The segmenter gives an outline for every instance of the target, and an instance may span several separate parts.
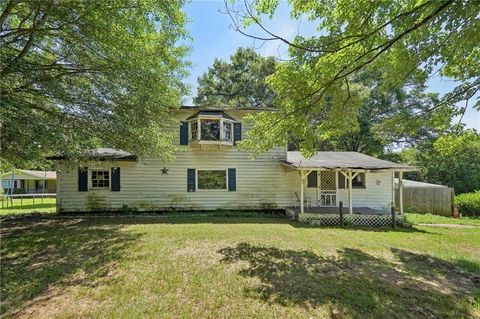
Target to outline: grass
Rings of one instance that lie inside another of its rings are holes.
[[[441,216],[429,214],[419,214],[409,213],[405,215],[407,221],[413,224],[446,224],[465,225],[469,225],[480,226],[480,218],[468,217],[457,218]]]
[[[416,226],[412,229],[358,229],[318,228],[290,222],[282,218],[257,216],[249,217],[216,217],[60,219],[42,219],[4,220],[1,231],[1,317],[65,318],[70,317],[134,318],[381,318],[480,318],[480,228],[460,229]]]
[[[34,200],[31,198],[25,198],[21,200],[17,198],[13,200],[13,205],[11,205],[10,200],[7,208],[7,202],[5,198],[2,202],[3,206],[1,206],[0,211],[0,216],[26,214],[38,212],[45,213],[56,213],[56,198],[44,198],[42,203],[42,198],[35,198]]]

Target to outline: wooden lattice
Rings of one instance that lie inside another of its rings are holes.
[[[320,190],[319,205],[322,207],[337,207],[337,199],[336,188],[337,190],[336,171],[320,171]]]
[[[373,227],[392,226],[392,219],[391,215],[371,215],[349,214],[344,214],[344,225],[350,225],[364,227]],[[299,214],[298,221],[303,223],[307,223],[320,226],[336,226],[340,225],[340,214]],[[404,217],[397,215],[396,218],[397,221],[402,221]]]

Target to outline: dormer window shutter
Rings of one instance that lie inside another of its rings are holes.
[[[234,123],[234,130],[233,139],[233,143],[235,146],[237,141],[238,142],[242,140],[242,124],[240,123]]]
[[[188,145],[188,122],[181,122],[180,125],[180,145]]]

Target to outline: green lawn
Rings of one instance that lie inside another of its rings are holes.
[[[469,225],[480,226],[480,218],[468,217],[457,218],[441,216],[429,214],[415,214],[409,213],[405,215],[407,221],[413,224],[448,224],[465,225]]]
[[[33,198],[17,199],[19,198],[13,200],[13,207],[10,201],[8,203],[9,206],[7,208],[7,202],[5,198],[0,203],[0,216],[9,215],[27,214],[32,213],[38,212],[45,213],[56,213],[56,198],[44,198],[42,204],[42,199],[38,198],[32,199]]]
[[[69,318],[73,317],[122,318],[396,318],[480,318],[480,228],[464,228],[415,227],[411,229],[356,229],[318,228],[290,222],[283,218],[260,216],[256,217],[205,217],[68,219],[4,220],[1,231],[1,317]]]

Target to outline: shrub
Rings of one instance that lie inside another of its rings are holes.
[[[456,196],[455,200],[460,212],[462,215],[469,216],[473,216],[480,217],[480,190],[470,193],[466,193]]]

